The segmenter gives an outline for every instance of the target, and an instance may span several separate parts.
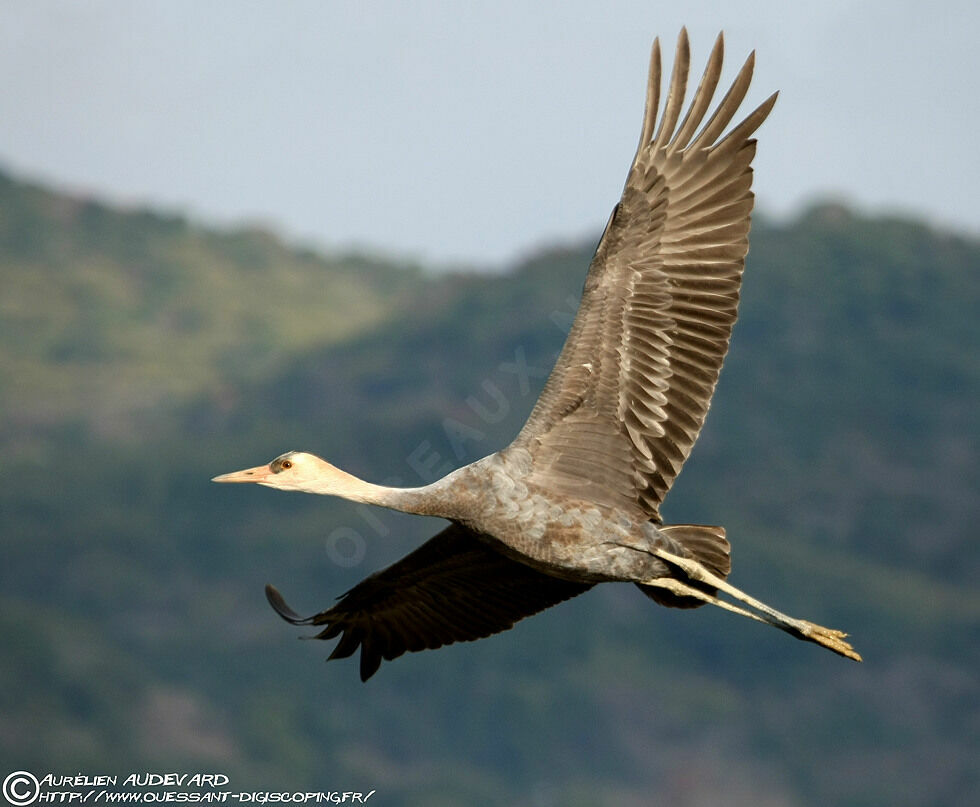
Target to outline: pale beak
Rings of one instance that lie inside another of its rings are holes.
[[[273,473],[269,465],[264,465],[225,474],[214,477],[211,481],[221,483],[261,483],[267,480]]]

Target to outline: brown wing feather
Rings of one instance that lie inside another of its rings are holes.
[[[775,94],[719,140],[733,119],[750,83],[755,58],[749,57],[725,97],[702,126],[720,77],[724,39],[718,37],[702,80],[680,125],[690,57],[686,31],[680,32],[671,84],[661,120],[656,126],[661,78],[659,42],[654,44],[641,140],[621,199],[611,215],[588,274],[578,315],[557,363],[529,419],[513,445],[530,451],[533,462],[532,482],[575,497],[586,493],[596,502],[643,513],[659,521],[659,507],[702,428],[735,322],[753,200],[750,164],[756,148],[751,135],[771,111]]]
[[[280,616],[293,624],[325,626],[314,638],[323,639],[341,638],[329,659],[348,657],[361,647],[360,676],[364,682],[376,672],[382,660],[391,660],[408,651],[435,649],[454,642],[480,639],[508,629],[522,619],[588,590],[592,586],[551,577],[498,553],[463,526],[452,524],[406,557],[386,569],[371,575],[342,596],[336,606],[306,619],[293,612],[273,586],[266,586],[267,599]]]

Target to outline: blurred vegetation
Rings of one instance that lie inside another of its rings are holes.
[[[790,613],[849,630],[867,662],[859,666],[729,614],[658,609],[629,586],[603,586],[488,641],[403,657],[362,686],[351,662],[322,663],[329,646],[299,642],[263,601],[262,584],[274,581],[301,611],[314,610],[438,530],[438,523],[315,497],[208,485],[209,477],[299,448],[316,452],[369,479],[409,485],[504,446],[526,417],[570,324],[592,245],[540,252],[503,275],[434,275],[361,256],[322,257],[253,230],[212,233],[185,220],[70,198],[0,175],[0,643],[0,749],[9,769],[92,774],[152,770],[218,770],[238,789],[377,790],[378,804],[968,805],[978,799],[978,499],[980,244],[906,220],[862,217],[837,205],[820,205],[786,226],[756,221],[734,344],[704,434],[664,508],[668,520],[725,524],[734,543],[734,583]]]
[[[224,384],[260,377],[293,352],[348,337],[383,320],[419,277],[418,270],[353,255],[325,259],[308,250],[291,249],[260,228],[212,233],[178,216],[162,216],[146,210],[121,213],[96,201],[71,198],[17,182],[0,171],[0,251],[4,269],[0,284],[0,375],[8,381],[0,386],[0,407],[10,424],[25,428],[80,420],[118,435],[133,426],[132,417],[154,407],[217,394]]]

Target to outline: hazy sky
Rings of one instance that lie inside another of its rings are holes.
[[[813,196],[841,197],[870,211],[905,210],[974,233],[980,232],[979,4],[972,2],[679,2],[632,1],[354,2],[88,0],[84,3],[0,0],[0,165],[20,175],[129,204],[156,204],[214,222],[259,220],[296,239],[330,247],[367,245],[429,261],[499,263],[550,241],[598,232],[620,191],[638,137],[649,44],[659,33],[669,63],[680,25],[690,28],[694,67],[699,73],[718,29],[726,30],[726,80],[754,47],[759,61],[749,103],[782,90],[774,113],[760,131],[755,185],[761,210],[777,215],[792,213]]]

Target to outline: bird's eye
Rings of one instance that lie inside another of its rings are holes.
[[[290,460],[283,460],[280,465],[282,470],[287,470],[291,468],[293,464]]]

